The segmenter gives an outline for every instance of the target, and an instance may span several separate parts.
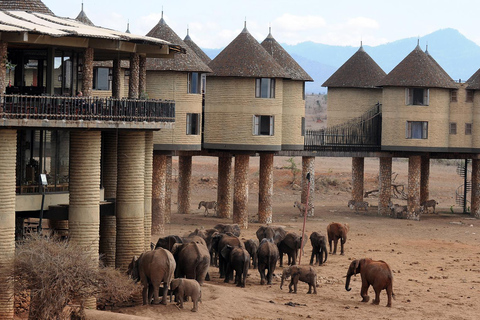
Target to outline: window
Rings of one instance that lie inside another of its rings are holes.
[[[473,102],[474,98],[474,91],[472,90],[466,90],[466,102]]]
[[[465,135],[472,135],[472,123],[465,123]]]
[[[254,117],[253,115],[253,134],[256,135],[260,135],[273,136],[274,134],[274,116],[259,115],[255,115]]]
[[[428,122],[424,121],[407,121],[406,124],[406,138],[409,139],[428,139]]]
[[[452,135],[456,135],[457,133],[457,124],[455,123],[450,123],[449,126],[449,133]]]
[[[269,78],[257,78],[256,80],[255,95],[256,98],[275,98],[275,79]]]
[[[425,106],[429,105],[429,89],[419,88],[407,88],[406,91],[406,105],[416,105]]]
[[[304,124],[306,124],[305,121],[305,117],[302,117],[301,122],[301,136],[305,136],[306,125]]]
[[[186,134],[189,135],[199,135],[200,133],[200,114],[192,113],[190,113],[186,115]]]
[[[450,101],[453,102],[457,102],[457,98],[458,90],[451,90],[450,93]]]
[[[201,74],[196,72],[190,72],[192,73],[188,73],[188,93],[193,94],[201,94],[201,82],[202,84],[201,78]]]
[[[100,68],[94,68],[93,77],[93,89],[96,90],[111,90],[111,69],[109,68],[102,68],[98,67]]]

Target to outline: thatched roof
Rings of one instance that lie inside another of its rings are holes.
[[[474,90],[480,90],[480,69],[478,69],[467,81],[466,83],[468,84],[467,89]]]
[[[28,11],[42,13],[52,15],[54,15],[52,11],[40,0],[2,0],[0,3],[0,10],[17,11]]]
[[[275,60],[278,64],[282,66],[292,80],[313,81],[313,80],[305,71],[288,53],[274,38],[270,31],[269,34],[265,40],[261,44],[266,50]]]
[[[379,82],[379,86],[411,87],[440,88],[454,89],[457,87],[455,83],[451,78],[431,56],[423,51],[418,44],[417,47],[405,58],[386,76]]]
[[[75,20],[79,21],[85,24],[92,26],[94,26],[94,24],[92,22],[85,13],[83,9],[83,2],[82,5],[81,11],[78,15]]]
[[[204,51],[193,41],[189,35],[189,32],[187,28],[187,34],[183,41],[188,45],[203,62],[208,65],[211,61],[210,57],[208,57]]]
[[[208,73],[212,71],[196,54],[186,43],[182,41],[180,37],[168,26],[162,16],[161,20],[159,22],[147,35],[148,36],[166,40],[181,46],[186,50],[186,54],[177,54],[171,59],[161,59],[157,58],[147,59],[147,70],[168,71],[202,72]]]
[[[353,56],[349,59],[331,76],[321,86],[328,87],[362,88],[373,88],[377,87],[379,81],[383,79],[386,74],[370,56],[365,51],[362,45]]]
[[[241,33],[225,48],[210,62],[209,67],[213,70],[213,74],[207,76],[255,77],[284,78],[291,78],[285,71],[275,60],[258,42],[248,31],[245,27]]]

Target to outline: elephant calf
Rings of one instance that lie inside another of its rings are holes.
[[[174,300],[179,302],[179,307],[183,309],[184,298],[191,296],[193,304],[192,312],[198,311],[198,302],[201,301],[201,288],[199,283],[193,279],[177,278],[172,280],[170,286],[171,291],[170,292],[170,300],[172,300],[172,294],[176,295]]]
[[[347,239],[347,234],[349,230],[349,228],[348,224],[343,224],[332,222],[327,227],[327,234],[329,243],[330,253],[331,254],[336,254],[338,240],[340,240],[341,246],[341,255],[345,254],[344,253],[344,244],[346,243]],[[332,241],[334,244],[334,249],[332,253],[332,250]]]
[[[312,232],[311,236],[310,234],[310,239],[312,247],[312,252],[310,261],[310,265],[313,265],[313,261],[315,256],[316,262],[320,265],[321,265],[327,261],[327,255],[328,257],[326,246],[327,241],[325,236],[324,236],[317,232]],[[323,261],[323,256],[325,256],[325,258]]]
[[[311,294],[313,289],[313,294],[317,294],[316,288],[317,276],[316,271],[312,267],[308,266],[303,266],[293,265],[283,269],[282,277],[280,287],[281,290],[285,279],[291,277],[291,281],[289,285],[289,293],[294,292],[292,293],[297,293],[297,285],[299,280],[304,282],[309,285],[309,289],[307,294]],[[293,290],[291,289],[293,285]]]

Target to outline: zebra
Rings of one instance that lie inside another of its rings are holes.
[[[205,207],[205,211],[204,213],[206,217],[209,213],[208,209],[213,209],[216,215],[217,211],[217,202],[215,201],[200,201],[198,207],[199,210],[203,205]]]

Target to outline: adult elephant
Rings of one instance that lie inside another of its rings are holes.
[[[295,265],[297,260],[298,252],[302,245],[302,237],[293,232],[291,233],[287,233],[283,240],[282,240],[277,244],[279,251],[280,267],[284,266],[283,265],[283,254],[286,253],[288,257],[288,265]]]
[[[149,304],[152,299],[152,295],[154,298],[153,304],[157,304],[159,303],[166,305],[167,303],[167,297],[168,287],[171,281],[174,277],[174,272],[176,267],[176,263],[172,253],[167,250],[159,247],[158,249],[146,252],[140,255],[138,258],[134,257],[128,267],[127,274],[131,276],[131,278],[137,282],[140,281],[143,286],[142,296],[143,296],[143,305]],[[162,299],[160,303],[159,297],[160,286],[163,281]]]
[[[171,251],[175,243],[183,243],[183,241],[179,236],[175,235],[170,235],[162,238],[159,238],[155,246],[155,249],[159,248],[163,248],[168,250]]]
[[[230,233],[238,237],[240,236],[240,228],[238,224],[223,224],[221,223],[214,226],[214,229],[218,230],[219,233]]]
[[[327,234],[329,243],[330,253],[330,254],[337,254],[336,253],[338,240],[340,240],[341,246],[341,255],[345,254],[344,253],[344,244],[346,243],[347,239],[347,234],[349,230],[349,225],[347,224],[343,224],[332,222],[327,227]],[[334,249],[333,253],[332,252],[332,241],[334,244]]]
[[[250,255],[246,249],[242,247],[233,247],[227,244],[221,251],[221,255],[226,261],[225,283],[228,283],[230,279],[233,279],[233,274],[235,270],[235,279],[234,283],[241,288],[245,287],[246,279],[248,273],[250,261]]]
[[[271,285],[274,271],[279,257],[278,246],[270,239],[265,238],[261,241],[257,252],[258,258],[258,268],[260,275],[261,279],[260,284],[263,285],[265,284],[265,280],[267,280],[267,284]],[[265,271],[267,271],[267,275],[265,275]]]
[[[387,307],[391,307],[392,296],[394,296],[393,289],[393,275],[389,266],[386,262],[373,260],[369,258],[364,258],[366,259],[355,260],[351,263],[347,272],[345,288],[348,291],[352,290],[349,287],[351,276],[360,273],[361,275],[362,285],[361,290],[362,302],[369,302],[368,290],[370,285],[374,288],[375,294],[375,300],[371,303],[378,305],[380,301],[380,294],[381,290],[386,289],[388,300]]]
[[[256,231],[256,235],[260,243],[264,238],[271,239],[272,239],[275,244],[277,244],[282,240],[283,240],[287,233],[283,227],[277,226],[260,226],[258,230]]]
[[[205,279],[208,278],[208,270],[210,263],[210,255],[206,246],[196,242],[190,242],[188,243],[175,245],[172,251],[174,257],[177,264],[177,268],[175,272],[175,277],[180,278],[184,277],[197,280],[200,285],[202,285]]]
[[[244,242],[245,249],[248,251],[253,262],[253,268],[256,269],[258,264],[257,250],[258,250],[259,243],[257,240],[253,239],[249,239]]]
[[[328,257],[327,249],[326,245],[327,241],[326,237],[317,232],[312,232],[311,236],[310,234],[310,239],[312,247],[312,252],[310,261],[310,265],[313,265],[314,256],[316,260],[315,262],[316,264],[321,265],[327,261],[327,255]],[[325,260],[323,260],[323,256],[325,256]]]
[[[234,247],[238,246],[243,248],[243,243],[238,237],[228,234],[218,234],[212,237],[212,247],[217,253],[219,260],[219,268],[220,278],[226,277],[225,276],[227,262],[225,258],[221,254],[222,249],[227,245]]]

